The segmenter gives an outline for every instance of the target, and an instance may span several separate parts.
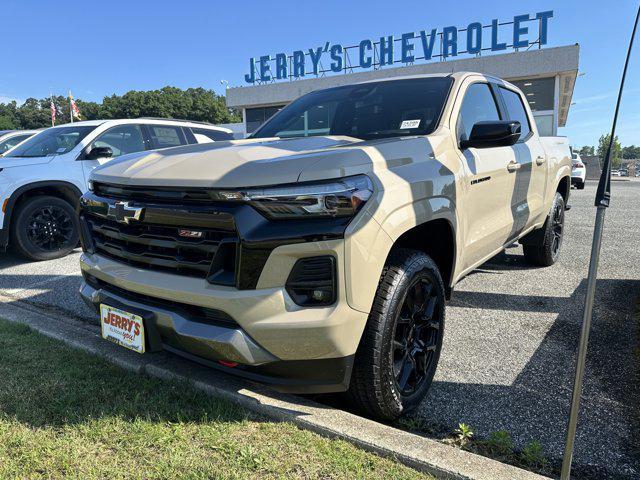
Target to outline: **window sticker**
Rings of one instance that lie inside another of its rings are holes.
[[[417,128],[420,124],[421,120],[419,119],[415,119],[417,120],[406,120],[402,121],[400,128],[401,129],[412,129]]]

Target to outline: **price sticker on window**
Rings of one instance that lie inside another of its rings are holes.
[[[421,120],[419,119],[415,119],[417,120],[406,120],[402,121],[400,128],[401,129],[414,129],[419,127]]]

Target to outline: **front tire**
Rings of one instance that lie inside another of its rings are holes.
[[[49,260],[63,257],[70,253],[77,245],[79,240],[78,224],[73,206],[60,198],[49,196],[41,196],[28,199],[19,206],[15,214],[15,219],[11,227],[12,245],[19,254],[28,259],[36,261]]]
[[[382,274],[371,312],[356,354],[354,368],[348,393],[356,407],[368,415],[383,420],[392,420],[416,408],[425,396],[432,382],[441,353],[445,314],[445,289],[440,273],[434,261],[424,253],[415,250],[399,249],[393,253]]]
[[[564,200],[561,194],[556,192],[550,213],[542,228],[542,234],[537,242],[523,244],[523,249],[526,260],[531,264],[544,267],[553,265],[559,258],[563,240],[564,228],[565,206]]]

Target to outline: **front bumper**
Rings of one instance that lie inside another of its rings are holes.
[[[368,314],[351,309],[346,302],[343,277],[343,241],[325,241],[278,247],[271,255],[255,290],[239,290],[233,287],[215,286],[199,279],[140,269],[117,262],[97,254],[83,254],[80,262],[84,280],[79,292],[86,303],[98,310],[101,302],[141,315],[148,326],[148,351],[165,349],[210,366],[272,385],[280,390],[301,393],[318,393],[344,391],[348,386],[353,360]],[[330,307],[303,308],[295,304],[281,285],[298,257],[327,254],[336,256],[338,267],[338,301]],[[192,306],[215,310],[231,321],[214,321],[189,314],[184,306]],[[239,363],[235,368],[222,367],[218,361]]]

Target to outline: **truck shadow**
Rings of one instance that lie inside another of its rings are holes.
[[[558,314],[544,338],[511,384],[494,384],[490,371],[481,374],[488,382],[480,384],[448,381],[438,375],[418,414],[434,435],[448,435],[461,422],[469,424],[478,432],[509,431],[519,449],[534,440],[539,441],[554,464],[562,457],[574,375],[576,354],[587,280],[583,280],[569,298],[462,291],[456,291],[450,304],[454,308],[493,310],[536,313]],[[640,291],[640,280],[605,280],[599,280],[587,361],[586,374],[574,458],[574,463],[581,468],[582,474],[579,478],[628,478],[620,471],[639,472],[640,468],[640,368],[640,359],[637,354],[640,343],[637,301]],[[536,317],[526,316],[527,325],[521,325],[522,334],[526,335]],[[618,464],[609,471],[611,452],[616,452]],[[482,357],[490,352],[469,352],[471,357]],[[524,317],[513,314],[513,321],[517,322]]]

